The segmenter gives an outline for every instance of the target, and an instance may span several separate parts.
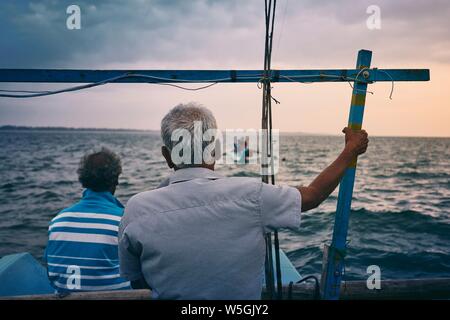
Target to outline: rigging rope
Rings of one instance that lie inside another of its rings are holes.
[[[231,80],[231,78],[215,79],[204,81],[195,81],[179,79],[170,79],[138,74],[128,73],[130,74],[124,74],[119,76],[88,84],[71,87],[58,90],[48,91],[38,91],[16,90],[8,90],[0,89],[0,92],[11,92],[18,93],[16,92],[27,93],[25,94],[0,94],[0,97],[17,98],[29,98],[59,94],[61,93],[77,91],[116,82],[116,81],[128,78],[142,78],[149,79],[149,84],[165,85],[174,87],[185,90],[194,91],[205,89],[217,84],[222,81],[226,81]],[[202,82],[210,84],[194,88],[190,88],[171,83],[157,82],[160,81],[167,81],[183,83],[200,83]]]

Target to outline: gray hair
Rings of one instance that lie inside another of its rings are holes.
[[[183,129],[188,131],[193,139],[191,142],[193,144],[196,139],[202,139],[202,137],[198,137],[195,133],[194,126],[195,122],[201,122],[202,128],[202,133],[204,133],[210,129],[217,129],[217,122],[212,112],[200,104],[192,102],[185,104],[179,104],[170,110],[164,117],[161,122],[161,137],[165,146],[171,151],[179,142],[177,141],[172,141],[172,134],[177,130]],[[202,151],[210,142],[206,141],[202,141]],[[192,158],[194,152],[194,148],[191,148]]]
[[[104,147],[102,147],[100,151],[98,151],[86,154],[81,158],[77,172],[78,173],[79,181],[84,188],[88,188],[96,192],[101,192],[108,191],[113,187],[118,186],[118,178],[122,171],[121,161],[119,156],[110,150]]]

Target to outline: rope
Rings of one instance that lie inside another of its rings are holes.
[[[116,81],[128,78],[143,78],[153,80],[147,83],[152,84],[165,85],[174,87],[185,90],[194,91],[205,89],[217,84],[222,81],[228,81],[232,78],[215,79],[211,80],[194,80],[174,79],[170,79],[151,76],[139,74],[130,74],[125,74],[115,77],[106,79],[98,82],[66,88],[58,90],[48,91],[31,91],[9,90],[0,90],[2,92],[24,92],[28,93],[19,95],[15,94],[0,94],[0,97],[17,98],[28,98],[46,96],[69,92],[77,91],[95,87],[107,84],[116,82]],[[193,88],[184,87],[179,85],[170,83],[158,82],[156,81],[175,81],[181,83],[185,83],[204,82],[206,83],[213,82],[209,84],[204,86]]]
[[[373,92],[367,90],[355,89],[354,85],[351,84],[351,82],[348,82],[351,88],[355,91],[360,91],[364,93],[368,92],[369,93],[373,95]],[[364,71],[369,70],[369,68],[367,67],[365,67],[361,69],[356,76],[354,81],[357,82],[359,77]]]
[[[389,97],[390,100],[392,100],[392,96],[394,91],[394,84],[395,82],[391,75],[387,72],[383,70],[378,70],[378,71],[383,73],[387,75],[391,80],[391,89]]]
[[[319,77],[328,78],[337,78],[348,82],[351,88],[354,89],[354,87],[351,83],[352,81],[355,82],[368,83],[366,84],[378,82],[376,80],[371,82],[365,81],[361,81],[361,79],[358,79],[362,72],[366,70],[371,70],[368,67],[361,69],[358,73],[355,78],[350,77],[333,75],[323,74],[319,74]],[[313,82],[297,80],[293,78],[309,78],[317,75],[297,75],[287,76],[281,75],[278,77],[286,79],[292,82],[296,82],[304,84],[307,83],[313,83]],[[389,98],[391,101],[394,92],[395,86],[395,82],[392,76],[386,71],[377,69],[377,71],[386,74],[391,80],[391,88]],[[373,95],[375,93],[367,90],[366,92]],[[360,89],[355,89],[358,91]]]

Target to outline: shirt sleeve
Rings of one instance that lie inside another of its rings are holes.
[[[120,271],[120,275],[130,281],[134,281],[143,278],[141,268],[139,248],[136,248],[136,245],[133,245],[128,234],[129,230],[129,226],[119,231],[119,253]]]
[[[262,183],[261,192],[261,198],[260,202],[261,206],[261,212],[264,228],[266,232],[270,232],[280,228],[296,229],[300,226],[301,200],[301,193],[297,188],[286,186],[278,186]]]

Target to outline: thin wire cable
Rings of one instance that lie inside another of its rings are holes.
[[[39,91],[23,90],[14,90],[0,89],[0,92],[17,93],[39,93],[50,92],[48,91]]]
[[[276,52],[278,52],[280,46],[281,40],[283,34],[285,22],[287,11],[289,0],[285,0],[285,4],[284,9],[282,21],[280,33],[277,44]]]
[[[203,86],[194,88],[190,88],[177,85],[168,83],[157,83],[157,85],[165,85],[174,87],[180,89],[190,91],[197,91],[201,90],[206,89],[213,86],[218,84],[218,82],[216,82]]]
[[[197,81],[200,82],[213,82],[207,85],[195,88],[190,88],[170,83],[156,82],[157,81],[172,81],[172,79],[169,79],[156,77],[138,74],[125,74],[115,77],[106,79],[101,81],[88,84],[71,87],[58,90],[48,91],[37,91],[33,93],[19,95],[13,94],[0,94],[0,97],[17,98],[30,98],[37,97],[46,96],[69,92],[77,91],[95,87],[103,85],[110,83],[114,83],[119,80],[127,78],[146,78],[150,80],[156,80],[152,82],[148,82],[149,84],[166,85],[174,87],[185,90],[194,91],[205,89],[217,84],[221,81],[228,81],[232,79],[230,78],[217,79],[205,81]],[[194,81],[188,80],[178,79],[173,81],[177,81],[181,83],[187,83],[191,82],[194,83]],[[0,90],[0,91],[5,92],[9,92],[5,90]]]
[[[119,76],[104,80],[99,82],[82,85],[63,89],[46,92],[37,93],[33,94],[18,95],[0,94],[0,97],[19,98],[28,98],[44,96],[53,95],[65,92],[69,92],[81,90],[98,86],[102,85],[122,79],[128,77],[128,75],[123,75]]]
[[[369,84],[370,83],[375,83],[378,81],[372,81],[370,82],[366,81],[362,81],[358,78],[362,71],[366,70],[370,70],[369,68],[365,68],[361,70],[360,70],[355,78],[342,76],[323,74],[319,74],[320,77],[329,78],[336,78],[341,79],[347,81],[352,89],[355,87],[350,83],[353,82],[357,82],[357,81]],[[309,78],[317,76],[318,75],[293,75],[289,76],[281,75],[278,77],[286,79],[292,82],[295,82],[305,84],[309,84],[314,82],[307,81],[303,81],[295,79],[293,78]],[[389,73],[383,70],[381,70],[377,69],[378,72],[381,72],[387,75],[391,80],[391,90],[388,98],[392,100],[392,98],[394,90],[395,81]],[[367,90],[367,93],[374,94],[374,92],[370,91]]]

